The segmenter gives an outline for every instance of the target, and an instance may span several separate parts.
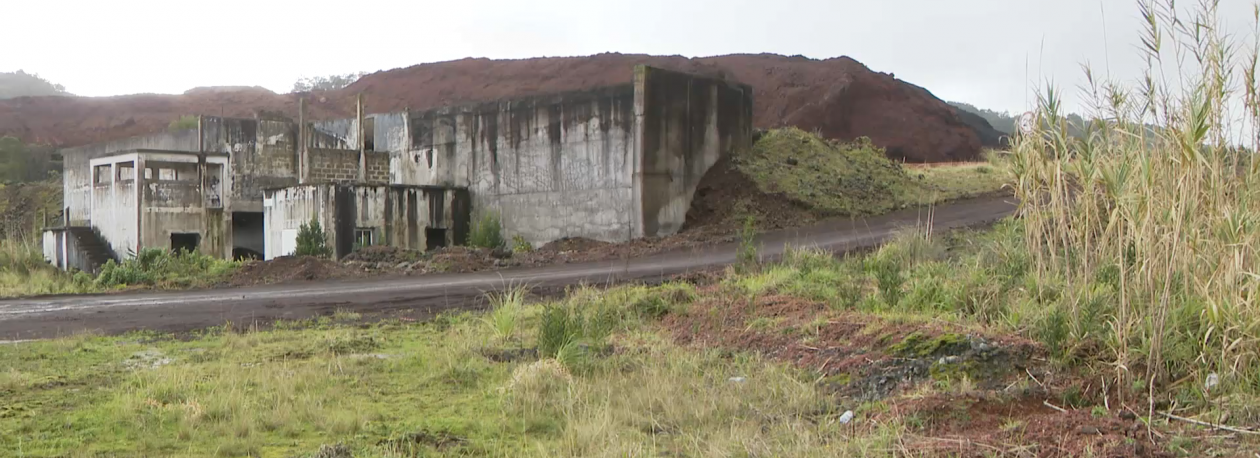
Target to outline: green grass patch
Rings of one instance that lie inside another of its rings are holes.
[[[425,325],[386,321],[366,328],[325,319],[290,324],[265,331],[238,332],[225,325],[182,340],[155,333],[138,333],[116,337],[84,336],[0,346],[0,393],[7,402],[0,409],[0,456],[310,456],[322,447],[347,451],[358,457],[431,456],[693,456],[754,454],[758,456],[865,456],[892,447],[900,431],[894,427],[847,428],[834,421],[843,411],[815,385],[815,378],[757,356],[677,347],[645,325],[663,310],[682,308],[695,294],[688,285],[669,284],[658,287],[631,286],[609,290],[578,289],[559,302],[526,305],[501,297],[495,308],[514,307],[520,341],[503,348],[502,326],[471,314],[446,315]],[[564,358],[490,358],[493,351],[541,345],[553,310],[565,310],[564,330],[592,348],[613,343],[617,351],[589,353],[579,368],[566,363]]]
[[[909,169],[886,157],[885,152],[865,138],[849,143],[831,141],[795,128],[785,128],[766,132],[750,151],[740,154],[734,161],[738,169],[752,178],[763,192],[782,193],[793,199],[807,204],[821,214],[859,216],[880,214],[906,207],[936,203],[998,191],[1007,176],[991,164],[968,164]]]

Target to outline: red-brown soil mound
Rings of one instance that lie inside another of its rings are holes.
[[[309,95],[307,104],[311,118],[353,115],[354,97],[362,91],[370,112],[432,108],[446,105],[596,87],[631,82],[633,64],[643,64],[741,81],[754,87],[755,126],[763,128],[794,126],[832,138],[848,140],[861,136],[869,137],[892,157],[913,162],[955,161],[976,158],[982,145],[980,137],[947,104],[921,88],[871,70],[855,60],[845,57],[822,60],[774,55],[733,55],[692,59],[676,56],[601,54],[596,56],[513,60],[470,59],[422,65],[370,74],[346,89]],[[69,97],[33,97],[0,101],[0,135],[14,135],[31,142],[70,146],[160,131],[180,115],[197,114],[249,117],[260,111],[296,116],[298,94],[275,94],[260,88],[204,88],[179,95],[137,95],[101,98]]]

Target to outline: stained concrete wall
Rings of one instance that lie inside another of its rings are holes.
[[[296,186],[265,191],[264,208],[265,259],[270,259],[291,254],[296,245],[296,236],[301,226],[315,218],[324,230],[328,243],[338,257],[346,255],[353,249],[355,229],[373,230],[375,244],[423,250],[431,241],[427,240],[425,228],[451,228],[453,224],[452,200],[456,191],[412,186],[318,184]],[[450,238],[454,235],[448,230],[446,237]]]
[[[88,215],[111,249],[120,259],[129,257],[139,252],[139,227],[140,223],[138,186],[139,168],[132,168],[130,172],[121,171],[118,163],[135,163],[136,154],[93,159],[90,167],[101,166],[102,179],[91,186],[91,203]],[[106,170],[110,174],[105,177]]]
[[[683,225],[698,183],[713,164],[721,158],[738,150],[751,147],[752,114],[752,88],[746,85],[643,66],[635,68],[635,108],[640,151],[637,165],[634,195],[639,225],[635,228],[637,236],[662,236],[676,233]]]
[[[121,152],[140,149],[147,149],[196,152],[199,146],[198,132],[194,130],[186,130],[178,132],[165,133],[136,137],[60,150],[63,157],[63,204],[68,210],[66,215],[71,225],[81,226],[87,224],[90,218],[93,185],[92,180],[91,160]]]
[[[200,236],[198,252],[219,257],[230,256],[229,228],[231,223],[222,206],[214,206],[212,200],[204,193],[212,187],[206,185],[224,180],[229,159],[221,155],[205,157],[206,167],[204,172],[198,172],[200,158],[193,154],[139,153],[139,164],[145,167],[164,165],[173,167],[181,165],[195,175],[190,179],[168,179],[159,173],[147,178],[142,173],[140,177],[142,190],[140,209],[140,247],[171,249],[171,235],[195,233]]]
[[[519,235],[536,245],[564,237],[585,237],[611,241],[628,239],[634,213],[631,200],[632,176],[636,153],[634,125],[634,86],[626,85],[593,90],[502,101],[412,113],[406,126],[410,136],[408,148],[392,151],[391,178],[397,183],[469,188],[475,209],[499,211],[507,236]]]
[[[225,189],[228,193],[227,204],[229,211],[261,212],[262,189],[293,185],[298,183],[297,127],[289,121],[207,117],[203,117],[201,123],[203,148],[207,153],[225,153],[231,156],[230,174],[225,177]]]

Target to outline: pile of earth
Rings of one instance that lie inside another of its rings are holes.
[[[633,65],[643,64],[743,82],[754,88],[754,125],[761,128],[793,126],[841,141],[867,136],[891,157],[912,162],[958,161],[976,158],[991,139],[961,118],[957,111],[922,88],[872,70],[847,56],[822,60],[766,54],[692,58],[611,53],[591,56],[513,60],[466,59],[371,73],[345,89],[314,94],[278,94],[256,87],[193,90],[183,95],[138,95],[98,98],[63,96],[29,97],[0,101],[0,135],[14,135],[29,142],[71,146],[161,131],[181,115],[198,114],[251,117],[261,113],[296,116],[299,97],[307,97],[308,116],[315,119],[353,116],[356,96],[361,93],[370,111],[421,110],[458,104],[631,83]]]
[[[347,267],[341,263],[327,259],[308,256],[285,256],[266,261],[246,262],[227,282],[228,286],[243,286],[260,285],[339,278],[353,277],[359,275],[356,271]]]

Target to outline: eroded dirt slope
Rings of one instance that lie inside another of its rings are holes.
[[[793,126],[844,141],[865,135],[887,150],[890,157],[915,162],[958,161],[977,157],[983,144],[981,138],[953,109],[924,89],[872,70],[847,57],[822,60],[766,54],[722,56],[690,59],[678,56],[603,54],[593,56],[512,60],[471,59],[420,65],[375,73],[342,90],[308,96],[310,117],[352,116],[355,95],[362,92],[370,111],[419,110],[461,103],[581,89],[631,82],[633,65],[643,64],[741,81],[754,87],[755,125],[762,128]],[[273,93],[261,88],[231,88],[234,90],[191,90],[182,95],[136,95],[104,98],[58,97],[23,98],[0,101],[0,135],[15,135],[27,141],[69,146],[159,131],[180,115],[199,114],[249,117],[260,111],[296,115],[298,95]]]

